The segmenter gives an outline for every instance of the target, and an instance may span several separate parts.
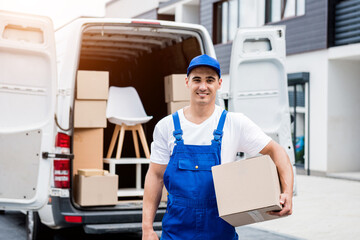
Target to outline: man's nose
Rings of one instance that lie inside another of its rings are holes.
[[[207,86],[206,82],[201,82],[200,86],[198,87],[202,90],[206,90],[207,88]]]

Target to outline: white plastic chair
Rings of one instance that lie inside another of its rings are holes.
[[[131,87],[115,87],[111,86],[109,90],[108,102],[107,103],[106,116],[109,121],[115,125],[115,127],[110,145],[107,154],[107,158],[111,158],[112,153],[116,142],[117,137],[120,131],[118,146],[116,155],[116,159],[120,159],[125,132],[127,130],[131,130],[132,132],[135,150],[137,158],[140,158],[139,146],[136,132],[138,132],[140,137],[141,142],[145,153],[146,158],[150,158],[150,152],[147,144],[145,135],[142,126],[142,124],[147,122],[153,118],[152,116],[147,116],[139,96],[135,88]]]

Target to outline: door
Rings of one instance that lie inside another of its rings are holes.
[[[290,119],[288,98],[287,77],[284,65],[285,63],[285,36],[284,27],[280,26],[265,27],[246,29],[239,29],[233,42],[230,66],[230,76],[229,111],[242,112],[257,124],[267,134],[286,149],[291,160],[294,164],[294,157],[291,136]]]
[[[54,33],[51,20],[44,17],[0,11],[0,136],[0,209],[38,209],[45,204],[48,199],[48,193],[51,164],[50,160],[42,158],[43,153],[54,152],[54,113],[56,94],[56,67]]]

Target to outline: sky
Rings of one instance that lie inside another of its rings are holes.
[[[55,29],[61,26],[75,18],[80,16],[84,16],[103,17],[105,14],[105,4],[110,0],[0,0],[0,10],[12,11],[14,12],[29,13],[39,15],[47,16],[51,18],[54,24]]]

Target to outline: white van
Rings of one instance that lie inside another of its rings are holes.
[[[110,75],[110,86],[131,86],[136,87],[147,113],[155,118],[144,126],[148,142],[152,141],[152,132],[156,123],[167,114],[164,99],[164,77],[170,74],[186,73],[186,69],[192,57],[205,53],[216,58],[212,41],[206,29],[199,25],[151,20],[140,20],[93,18],[84,18],[78,19],[54,32],[51,21],[47,18],[1,11],[0,16],[0,117],[0,210],[15,209],[27,211],[28,217],[27,225],[30,239],[37,239],[42,232],[41,228],[45,225],[53,229],[81,225],[87,233],[105,233],[141,230],[142,205],[141,197],[128,198],[113,206],[104,206],[82,207],[74,202],[72,190],[73,182],[72,178],[73,140],[73,125],[76,78],[78,70],[108,71]],[[285,35],[283,26],[269,27],[239,30],[233,44],[230,72],[230,81],[218,96],[217,104],[228,106],[229,111],[239,111],[245,113],[267,133],[284,147],[294,164],[294,156],[291,136],[286,74],[284,66],[285,60]],[[166,206],[162,202],[157,213],[154,225],[155,229],[161,229],[161,221]],[[104,134],[104,146],[109,146],[113,126],[109,122]],[[133,184],[135,171],[127,169],[122,174],[128,174],[129,184]],[[133,151],[132,147],[123,149],[124,154]],[[145,163],[143,174],[147,171]]]

